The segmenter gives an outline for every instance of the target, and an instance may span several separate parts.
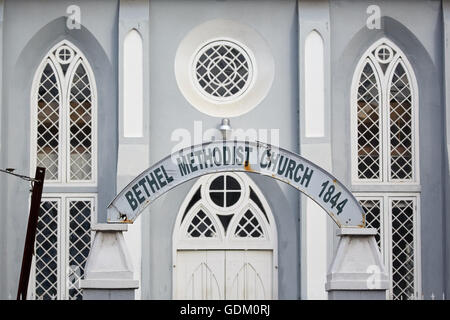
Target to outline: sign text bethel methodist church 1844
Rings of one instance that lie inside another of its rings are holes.
[[[319,204],[333,219],[340,227],[353,226],[363,227],[364,223],[364,214],[357,201],[347,189],[330,174],[313,163],[289,151],[259,142],[229,141],[221,141],[202,144],[183,149],[167,157],[142,173],[120,192],[110,205],[108,212],[108,222],[133,222],[144,208],[161,195],[178,185],[184,182],[203,175],[217,172],[238,171],[262,174],[284,182],[298,189]]]

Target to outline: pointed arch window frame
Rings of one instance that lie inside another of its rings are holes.
[[[351,114],[350,126],[351,132],[351,180],[354,185],[374,184],[393,185],[420,185],[419,158],[419,103],[418,84],[412,67],[406,56],[400,48],[387,38],[381,38],[370,46],[361,57],[354,72],[352,81],[350,98]],[[380,174],[378,178],[374,179],[358,177],[358,133],[357,120],[358,112],[356,107],[357,103],[360,78],[363,70],[368,62],[374,67],[375,76],[379,86],[379,109],[381,113],[379,119],[380,123],[379,127],[380,141]],[[390,113],[391,109],[389,96],[391,91],[392,78],[396,67],[400,62],[404,68],[408,79],[411,92],[411,108],[412,112],[411,121],[412,175],[411,179],[392,179],[391,174],[391,146]],[[383,72],[373,53],[381,44],[386,44],[395,51],[392,59],[389,63],[387,69]]]
[[[203,205],[211,210],[208,214],[214,218],[221,231],[223,236],[225,231],[216,214],[210,214],[218,209],[211,205],[207,195],[210,182],[224,173],[217,173],[203,176],[197,179],[196,183],[190,189],[181,205],[176,219],[174,224],[172,236],[172,259],[173,263],[172,276],[172,289],[175,297],[177,290],[177,273],[175,268],[179,270],[177,257],[179,252],[201,250],[199,251],[218,250],[230,251],[235,250],[264,250],[272,251],[272,262],[273,266],[272,283],[272,292],[275,300],[278,296],[278,238],[276,222],[270,206],[263,193],[258,186],[246,173],[231,173],[238,176],[243,183],[244,189],[248,189],[243,204],[247,199],[249,203],[239,206],[239,212],[235,213],[227,228],[227,232],[224,238],[220,239],[216,238],[186,238],[186,231],[194,212]],[[235,227],[243,214],[249,206],[258,212],[260,221],[266,228],[266,238],[240,238],[234,236]],[[193,196],[198,192],[199,188],[201,192],[201,198],[186,212]],[[250,189],[255,193],[261,204],[265,212],[250,198]]]
[[[230,223],[230,230],[226,236],[232,241],[242,241],[259,242],[266,241],[271,242],[271,228],[270,223],[266,220],[264,215],[260,209],[252,202],[254,201],[249,201],[235,216]],[[262,232],[262,237],[241,237],[236,235],[241,219],[243,218],[247,211],[250,211],[255,218],[257,219]]]
[[[60,186],[64,185],[80,187],[88,187],[97,186],[98,176],[98,117],[97,86],[92,68],[88,60],[80,49],[70,41],[66,40],[62,40],[55,45],[48,51],[35,71],[31,88],[30,105],[30,125],[31,129],[30,150],[30,172],[34,172],[37,163],[38,127],[37,123],[39,108],[37,107],[39,91],[42,74],[47,64],[50,63],[58,82],[59,98],[59,117],[58,121],[59,125],[58,138],[58,179],[45,179],[46,186]],[[76,69],[81,63],[89,80],[91,99],[91,170],[90,179],[81,180],[71,179],[70,140],[70,102],[71,90]],[[73,50],[73,56],[65,73],[63,71],[57,58],[54,53],[57,49],[64,45]]]
[[[215,215],[211,214],[209,209],[200,201],[189,210],[180,226],[180,239],[192,242],[198,242],[200,243],[206,239],[209,241],[221,243],[225,238],[225,231],[222,225],[218,219],[216,219]],[[192,221],[197,215],[202,210],[206,216],[210,219],[213,227],[214,227],[216,236],[212,237],[193,237],[189,236],[189,227]]]
[[[206,250],[210,249],[219,250],[260,249],[277,251],[277,234],[276,223],[272,213],[270,207],[262,193],[254,182],[246,174],[229,173],[225,173],[239,179],[242,187],[242,199],[239,200],[238,206],[232,205],[232,212],[228,208],[224,208],[218,212],[218,207],[212,204],[208,197],[209,187],[211,183],[215,178],[224,174],[220,173],[200,177],[196,184],[192,188],[186,197],[176,221],[173,234],[174,254],[179,250]],[[213,223],[217,233],[217,237],[202,237],[194,238],[186,236],[191,221],[195,216],[199,210],[203,210]],[[236,227],[247,210],[251,210],[253,214],[259,222],[264,235],[257,238],[235,236]],[[183,214],[190,200],[197,191],[201,185],[201,199],[193,205],[183,217]],[[232,215],[227,230],[225,230],[217,214]],[[250,197],[250,188],[254,191],[267,213],[264,213]]]
[[[387,297],[393,298],[393,289],[394,285],[398,287],[400,282],[395,283],[392,275],[393,259],[398,260],[401,253],[394,253],[392,247],[396,245],[392,237],[393,232],[400,232],[404,225],[393,226],[392,199],[414,202],[411,218],[413,225],[411,229],[414,243],[414,276],[412,284],[407,284],[408,288],[413,285],[415,298],[420,298],[421,290],[421,258],[420,241],[421,235],[420,191],[419,126],[419,86],[413,69],[406,56],[398,46],[388,39],[381,38],[369,47],[359,61],[354,72],[351,89],[351,176],[352,186],[359,201],[371,201],[379,203],[379,210],[375,213],[379,223],[378,231],[380,245],[386,264],[391,269],[391,287]],[[377,80],[382,89],[380,107],[384,109],[380,118],[380,133],[381,137],[380,144],[382,155],[382,165],[380,169],[382,173],[379,179],[358,179],[358,156],[357,99],[360,78],[363,70],[368,60],[375,66],[376,76],[382,78]],[[400,62],[408,78],[411,101],[411,144],[412,174],[411,179],[391,179],[391,107],[391,85],[395,70]],[[373,53],[384,43],[388,45],[394,52],[384,73]]]

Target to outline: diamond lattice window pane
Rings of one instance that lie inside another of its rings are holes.
[[[379,88],[375,72],[373,67],[368,61],[362,70],[359,82],[357,94],[357,152],[358,156],[357,160],[358,174],[358,179],[379,179],[381,175],[380,126],[380,97]]]
[[[77,67],[73,77],[70,92],[70,180],[90,180],[92,177],[92,92],[88,75],[82,61]]]
[[[365,213],[366,228],[374,228],[378,231],[375,237],[379,248],[382,249],[381,242],[381,200],[369,199],[361,199],[359,201]]]
[[[59,124],[60,116],[60,86],[58,76],[52,63],[48,61],[45,66],[41,75],[39,85],[37,99],[37,144],[36,165],[46,168],[45,180],[58,180],[59,156],[59,150],[60,128]]]
[[[82,291],[79,287],[79,281],[84,276],[85,266],[90,251],[91,237],[91,223],[92,201],[88,200],[84,201],[69,201],[69,267],[68,271],[69,299],[80,300],[82,299]]]
[[[395,68],[390,89],[390,156],[390,178],[393,180],[411,180],[413,177],[413,161],[412,156],[413,152],[412,121],[412,97],[409,79],[402,63],[400,61]]]
[[[415,291],[414,284],[414,274],[415,270],[414,265],[414,204],[413,200],[392,200],[391,204],[392,210],[392,275],[393,287],[392,291],[393,299],[400,299],[404,300],[413,298]]]
[[[249,238],[260,238],[264,236],[262,228],[258,220],[252,212],[251,210],[247,210],[240,220],[236,228],[235,235],[236,237]]]
[[[36,232],[35,249],[35,297],[39,300],[56,300],[58,293],[58,208],[58,201],[43,200],[41,204]]]
[[[251,62],[249,57],[243,48],[229,41],[215,41],[204,47],[198,54],[196,58],[195,67],[196,80],[200,88],[207,94],[213,97],[222,99],[236,96],[244,92],[250,83],[251,67]]]
[[[206,238],[217,237],[216,229],[212,221],[203,210],[199,210],[196,215],[192,219],[187,231],[188,237],[193,238]]]

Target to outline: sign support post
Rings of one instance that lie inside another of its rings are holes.
[[[30,273],[35,240],[40,207],[42,193],[45,175],[45,168],[37,167],[36,170],[32,191],[31,203],[28,224],[24,248],[20,277],[17,296],[17,300],[26,300]]]
[[[133,273],[133,267],[131,261],[131,257],[127,248],[123,234],[127,229],[128,225],[118,224],[98,224],[92,227],[95,234],[91,249],[86,266],[84,279],[80,280],[80,286],[83,290],[83,300],[98,300],[102,299],[113,300],[135,300],[135,292],[139,287],[139,280],[134,280]]]
[[[340,239],[327,275],[326,289],[330,300],[386,300],[386,291],[389,287],[388,275],[384,266],[380,252],[374,236],[378,233],[375,228],[342,228],[336,232]]]

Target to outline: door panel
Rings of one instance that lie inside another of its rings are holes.
[[[272,251],[226,251],[226,300],[255,300],[272,299]]]
[[[260,251],[250,251],[236,250],[232,251],[214,250],[199,250],[195,251],[177,251],[175,299],[201,300],[244,299],[273,299],[272,291],[272,251],[268,250]]]
[[[224,299],[224,273],[225,251],[179,251],[177,255],[177,261],[176,272],[177,276],[176,299],[203,300],[220,300]]]

